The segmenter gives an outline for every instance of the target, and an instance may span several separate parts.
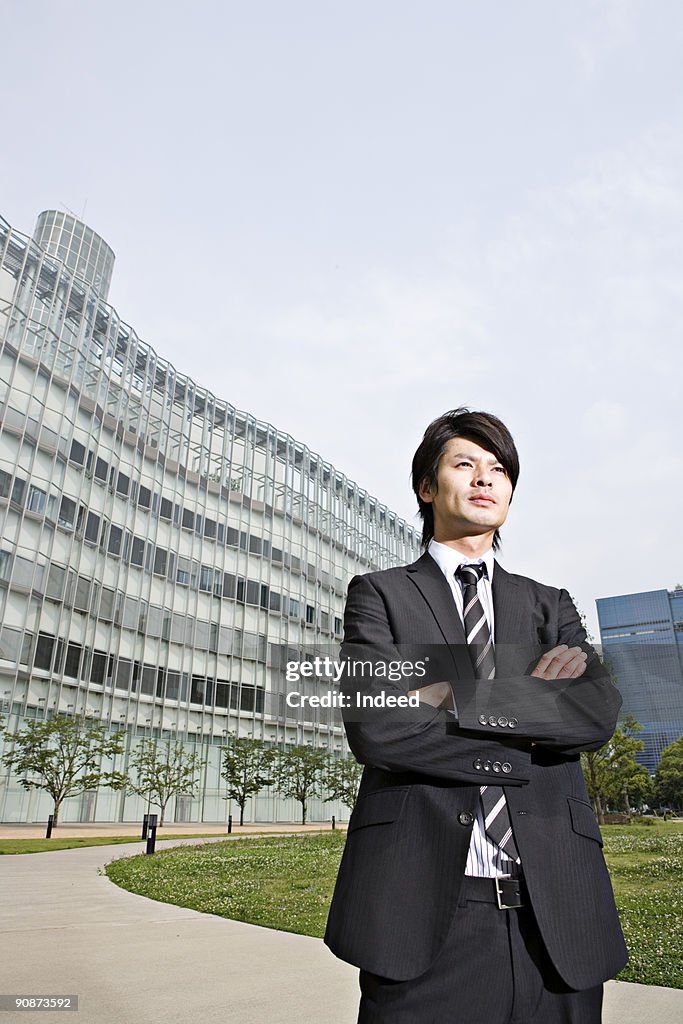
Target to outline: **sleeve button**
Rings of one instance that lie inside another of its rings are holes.
[[[504,773],[510,773],[512,769],[512,765],[508,762],[504,762],[501,766]]]
[[[509,728],[514,728],[518,725],[518,721],[516,718],[513,718],[509,719],[508,724]]]
[[[488,724],[488,720],[487,716],[482,714],[481,716],[480,714],[478,720],[481,725],[484,725]]]
[[[501,762],[497,761],[494,761],[492,765],[492,770],[496,773],[500,773],[502,767]]]
[[[480,758],[476,758],[473,762],[473,766],[475,770],[481,770],[482,764],[482,762]]]
[[[504,716],[500,716],[498,719],[498,723],[497,724],[502,727],[504,727],[508,726],[508,718]]]
[[[497,716],[493,715],[489,717],[488,722],[489,725],[494,727],[498,725],[498,721]]]

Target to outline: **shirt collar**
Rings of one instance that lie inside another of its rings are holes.
[[[477,559],[472,559],[450,546],[437,542],[432,538],[429,543],[427,550],[430,555],[437,563],[447,579],[452,580],[457,569],[462,563],[477,564],[481,562],[485,564],[489,581],[492,581],[494,566],[494,555],[492,547],[482,556]]]

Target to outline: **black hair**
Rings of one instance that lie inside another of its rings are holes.
[[[511,482],[513,493],[519,476],[519,458],[514,441],[507,427],[494,415],[479,411],[472,411],[463,406],[445,413],[430,423],[412,460],[412,486],[418,501],[419,511],[423,521],[422,542],[425,548],[434,535],[434,520],[432,503],[423,501],[419,492],[424,483],[432,490],[436,490],[438,466],[450,440],[457,437],[469,438],[494,455],[504,468]],[[500,545],[500,533],[496,529],[492,549],[497,550]]]

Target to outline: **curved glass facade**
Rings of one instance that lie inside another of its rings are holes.
[[[289,709],[285,703],[284,662],[339,642],[346,585],[353,574],[412,560],[420,553],[419,533],[305,445],[223,401],[163,360],[107,305],[95,281],[0,220],[0,618],[0,696],[10,725],[55,711],[87,714],[127,732],[127,754],[140,737],[180,738],[195,750],[200,744],[208,759],[199,798],[176,802],[175,820],[226,820],[219,773],[220,749],[229,735],[252,735],[278,745],[307,742],[343,752],[343,730],[334,710]],[[138,820],[144,809],[139,798],[104,791],[65,804],[62,820]],[[44,820],[51,807],[39,794],[28,795],[12,780],[4,780],[0,820]],[[296,808],[267,794],[252,802],[251,820],[296,818]],[[311,814],[327,819],[335,806],[321,803]]]
[[[54,210],[42,211],[38,217],[33,237],[36,244],[65,265],[66,269],[96,289],[101,299],[107,300],[115,258],[114,253],[104,240],[90,228],[70,214]]]

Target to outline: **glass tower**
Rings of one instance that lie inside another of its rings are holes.
[[[673,591],[659,590],[598,599],[596,603],[603,651],[610,664],[623,698],[621,717],[632,714],[643,727],[644,750],[638,759],[653,773],[666,746],[683,735],[683,587],[677,586]]]
[[[60,712],[87,715],[127,733],[122,768],[141,737],[181,740],[207,760],[199,797],[176,800],[168,819],[224,821],[227,813],[219,770],[221,749],[232,736],[252,735],[276,746],[308,742],[344,754],[344,734],[336,710],[287,707],[284,664],[311,651],[333,652],[341,637],[345,588],[353,574],[412,561],[420,552],[419,533],[304,444],[222,400],[162,359],[106,302],[115,255],[104,241],[72,216],[46,210],[30,239],[0,220],[0,699],[10,729],[24,720]],[[102,790],[66,802],[61,820],[139,820],[145,809],[140,798]],[[52,806],[39,792],[28,794],[4,772],[0,779],[0,821],[45,820]],[[267,793],[253,801],[246,820],[293,819],[297,808]],[[319,803],[311,808],[312,817],[329,818],[336,805]]]

